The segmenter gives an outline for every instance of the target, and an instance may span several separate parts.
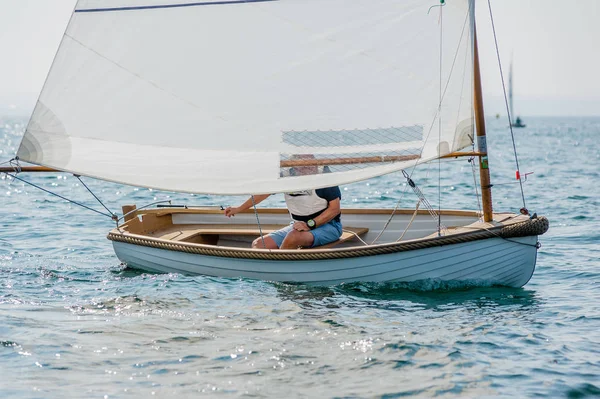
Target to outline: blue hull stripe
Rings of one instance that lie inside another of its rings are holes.
[[[83,9],[74,10],[76,13],[93,12],[127,11],[134,10],[159,9],[168,8],[188,7],[197,6],[223,5],[240,4],[250,3],[267,2],[280,1],[278,0],[224,0],[226,1],[206,2],[200,2],[179,4],[156,5],[123,7],[105,8]]]

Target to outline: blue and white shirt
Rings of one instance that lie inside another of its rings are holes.
[[[341,192],[338,186],[312,190],[306,190],[290,193],[285,193],[285,199],[287,207],[293,219],[299,221],[308,221],[309,219],[313,219],[322,213],[328,207],[328,203],[336,199],[341,199]],[[333,219],[340,222],[340,213]]]

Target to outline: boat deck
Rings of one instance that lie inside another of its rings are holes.
[[[282,224],[271,224],[261,225],[260,230],[258,227],[244,224],[191,224],[189,225],[177,225],[164,229],[160,230],[148,235],[156,238],[179,242],[185,242],[214,245],[217,245],[220,239],[225,239],[237,236],[250,236],[253,238],[262,236],[260,234],[266,235],[287,226]],[[329,248],[354,239],[358,239],[358,237],[367,233],[369,229],[365,227],[344,227],[343,233],[339,240],[317,248]]]
[[[235,220],[223,217],[223,210],[213,208],[189,209],[168,209],[142,210],[128,215],[126,222],[115,231],[116,234],[135,235],[173,244],[204,245],[235,249],[250,249],[253,241],[262,235],[266,235],[289,225],[289,215],[285,209],[266,209],[257,211],[263,222],[258,226],[255,213],[240,213]],[[475,212],[445,210],[442,214],[442,221],[447,227],[440,236],[437,232],[437,221],[426,211],[398,210],[392,220],[388,211],[378,210],[351,209],[342,211],[344,222],[343,235],[336,241],[316,249],[332,249],[359,248],[381,244],[409,243],[424,240],[466,234],[477,231],[484,231],[494,228],[503,227],[528,220],[528,216],[511,213],[495,213],[493,222],[483,223]],[[124,206],[124,214],[129,211]]]
[[[471,232],[477,230],[484,230],[500,226],[506,226],[527,221],[529,216],[510,213],[493,213],[493,222],[487,222],[479,221],[463,226],[456,226],[448,227],[442,232],[441,236],[447,236]],[[427,238],[431,238],[438,237],[438,233],[436,232],[424,237]]]
[[[523,222],[528,220],[531,218],[529,216],[525,215],[510,213],[494,213],[492,222],[486,222],[480,221],[472,223],[468,225],[455,227],[446,235],[454,234],[458,234],[470,232],[476,230],[484,230],[496,227],[503,226],[507,226]]]

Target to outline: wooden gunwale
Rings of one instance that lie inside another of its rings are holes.
[[[489,227],[488,222],[476,228],[476,224],[460,228],[446,236],[415,239],[398,242],[340,248],[289,250],[275,250],[240,248],[226,247],[213,245],[181,242],[177,242],[121,231],[117,228],[110,231],[107,238],[112,241],[123,242],[135,245],[208,256],[249,259],[297,261],[302,260],[317,260],[350,258],[379,255],[457,244],[492,238],[499,238],[522,237],[542,234],[546,232],[549,224],[547,218],[541,217],[534,219],[514,214],[516,217],[507,223]],[[470,228],[474,231],[463,231]]]

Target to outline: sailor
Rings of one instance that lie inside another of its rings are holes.
[[[311,248],[324,245],[338,240],[342,234],[341,214],[340,210],[341,192],[338,186],[326,188],[299,191],[284,194],[287,207],[293,221],[286,227],[254,240],[252,244],[252,248],[283,249]],[[246,210],[268,198],[272,194],[254,195],[254,202],[251,197],[238,207],[228,207],[223,211],[228,218]],[[290,171],[290,175],[309,175],[319,173],[318,166],[296,166]],[[308,154],[297,155],[292,159],[314,159],[314,155]]]

